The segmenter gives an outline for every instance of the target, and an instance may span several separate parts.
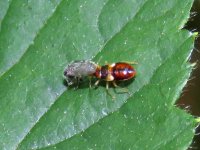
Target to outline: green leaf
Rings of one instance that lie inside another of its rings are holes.
[[[137,0],[88,0],[84,1],[78,0],[60,0],[42,1],[26,0],[1,1],[0,10],[1,27],[0,34],[0,132],[0,149],[102,149],[187,149],[192,139],[196,122],[192,116],[176,107],[174,105],[189,77],[192,67],[187,61],[193,47],[194,37],[187,31],[181,29],[187,20],[193,0]],[[63,73],[64,67],[73,60],[82,60],[84,59],[92,59],[102,65],[107,61],[109,63],[123,61],[137,61],[138,65],[134,66],[137,71],[136,79],[119,83],[120,86],[128,88],[131,94],[117,94],[113,88],[108,89],[117,98],[113,100],[106,92],[104,80],[97,89],[90,89],[86,78],[77,90],[67,87],[64,82]]]

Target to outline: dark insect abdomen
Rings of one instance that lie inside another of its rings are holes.
[[[101,79],[106,79],[106,78],[108,74],[108,65],[104,65],[106,66],[102,66],[100,72],[101,70]]]
[[[114,78],[114,80],[127,80],[134,77],[136,73],[136,72],[132,66],[127,63],[121,62],[117,63],[116,63],[112,70],[112,75]]]

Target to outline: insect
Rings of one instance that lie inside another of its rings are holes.
[[[108,64],[101,66],[89,60],[83,60],[81,61],[75,61],[69,64],[66,69],[65,68],[64,74],[69,85],[76,83],[76,82],[79,83],[80,79],[85,76],[94,77],[98,79],[95,83],[94,85],[97,86],[101,80],[105,80],[106,82],[106,87],[108,94],[112,96],[114,99],[114,96],[108,92],[109,87],[109,83],[112,82],[114,86],[115,87],[119,87],[116,83],[116,81],[123,81],[128,80],[134,77],[135,77],[136,73],[135,69],[130,65],[133,64],[137,64],[134,62],[119,62],[111,64]],[[123,87],[123,92],[128,92],[128,90],[124,88]],[[91,88],[91,83],[90,86]]]
[[[69,86],[70,85],[77,83],[78,86],[80,80],[84,77],[86,76],[90,76],[94,74],[97,68],[97,64],[96,64],[93,62],[89,60],[76,60],[78,61],[74,61],[69,64],[64,71],[64,75],[66,78],[66,80]]]

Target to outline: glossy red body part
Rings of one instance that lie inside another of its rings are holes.
[[[119,63],[115,63],[110,65],[98,66],[95,73],[93,75],[97,78],[102,79],[108,81],[119,81],[128,80],[132,78],[136,75],[136,71],[135,70],[130,64],[123,62],[117,62]]]

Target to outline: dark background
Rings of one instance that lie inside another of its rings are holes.
[[[198,32],[199,34],[195,41],[194,49],[192,53],[191,57],[189,61],[192,63],[196,63],[196,65],[186,86],[183,90],[183,92],[177,104],[180,107],[186,110],[190,113],[195,116],[200,117],[200,0],[195,0],[195,1],[191,10],[191,13],[189,21],[187,23],[184,28],[192,32]],[[200,150],[200,126],[198,126],[196,130],[196,134],[190,147],[189,150]]]

